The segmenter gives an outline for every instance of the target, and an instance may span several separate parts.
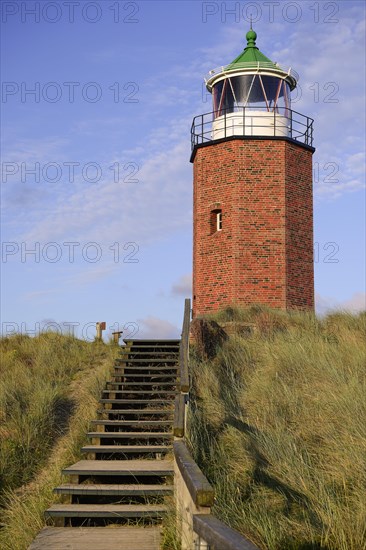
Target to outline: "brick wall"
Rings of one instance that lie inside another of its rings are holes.
[[[290,309],[296,308],[313,309],[313,257],[312,152],[304,147],[285,140],[241,140],[233,139],[222,142],[214,142],[205,147],[197,148],[194,159],[194,207],[193,304],[194,316],[232,305],[265,304],[275,308]],[[222,209],[223,231],[213,231],[212,211]]]

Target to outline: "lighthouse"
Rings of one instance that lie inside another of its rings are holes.
[[[205,79],[206,88],[212,95],[212,111],[194,117],[191,130],[193,174],[193,316],[201,315],[230,306],[247,307],[255,303],[285,310],[314,310],[312,156],[315,150],[313,146],[313,119],[292,109],[291,104],[291,92],[297,87],[298,75],[292,68],[282,67],[268,58],[257,48],[257,33],[251,28],[246,35],[247,44],[242,53],[227,65],[211,70]]]

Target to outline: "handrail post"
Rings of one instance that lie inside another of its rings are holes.
[[[98,341],[102,341],[103,338],[102,333],[106,328],[106,322],[97,322],[96,325],[96,340]]]
[[[189,383],[188,362],[189,340],[189,335],[191,303],[190,299],[185,299],[183,324],[180,348],[180,382],[181,392],[186,393],[189,391]]]
[[[293,138],[293,121],[292,116],[293,116],[292,114],[293,112],[290,108],[290,137]]]

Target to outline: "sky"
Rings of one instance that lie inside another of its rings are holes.
[[[229,63],[243,50],[250,19],[258,35],[257,46],[267,57],[300,73],[298,89],[293,92],[292,108],[314,119],[314,225],[316,310],[321,315],[334,308],[347,308],[354,312],[365,308],[365,33],[365,3],[361,1],[279,1],[275,2],[127,1],[1,1],[2,94],[1,99],[1,241],[1,324],[3,336],[16,332],[35,334],[48,329],[73,333],[80,338],[93,339],[96,321],[106,321],[108,331],[123,330],[125,337],[175,338],[180,336],[185,298],[191,296],[192,254],[192,165],[190,161],[190,128],[193,117],[212,110],[211,97],[203,86],[203,77],[210,69]]]

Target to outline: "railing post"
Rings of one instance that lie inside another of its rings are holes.
[[[188,361],[189,335],[190,321],[190,299],[185,299],[184,314],[182,332],[181,342],[180,347],[180,382],[181,392],[186,393],[189,391],[189,384]]]
[[[117,332],[112,332],[112,333],[114,340],[114,344],[118,345],[119,344],[119,340],[121,336],[123,333],[123,331],[115,331]]]
[[[293,124],[292,115],[293,117],[292,113],[292,109],[290,109],[290,136],[292,139],[293,135]]]

